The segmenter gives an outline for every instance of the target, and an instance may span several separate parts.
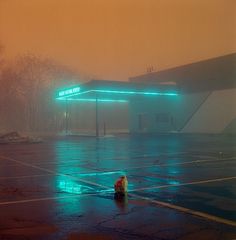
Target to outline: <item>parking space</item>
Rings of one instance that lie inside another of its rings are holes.
[[[71,232],[102,232],[111,239],[190,239],[199,235],[198,239],[236,239],[236,207],[235,203],[236,193],[236,157],[235,140],[232,136],[170,135],[160,136],[124,136],[105,138],[62,137],[53,139],[47,139],[41,144],[23,144],[1,145],[0,166],[0,239],[15,239],[16,235],[21,239],[69,239]],[[128,197],[122,201],[116,201],[113,197],[114,192],[113,188],[114,182],[122,175],[127,175],[129,183]],[[41,235],[37,229],[44,228]],[[18,229],[26,228],[25,232]]]

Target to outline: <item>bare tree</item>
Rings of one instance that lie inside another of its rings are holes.
[[[56,104],[53,98],[55,89],[64,82],[71,83],[71,84],[78,80],[78,74],[67,67],[58,64],[53,60],[41,58],[31,54],[18,57],[13,63],[8,63],[3,71],[1,81],[1,88],[0,93],[2,93],[2,107],[0,110],[1,116],[5,116],[5,120],[8,129],[10,124],[10,126],[19,128],[30,131],[55,131],[58,125],[58,115],[61,110]]]

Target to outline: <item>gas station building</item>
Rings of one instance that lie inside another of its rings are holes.
[[[196,133],[236,133],[236,53],[227,55],[157,72],[152,72],[139,76],[130,78],[129,82],[102,80],[94,80],[64,89],[59,91],[56,97],[58,101],[64,101],[66,104],[67,113],[70,108],[70,114],[66,113],[69,120],[68,128],[79,133],[91,131],[97,136],[115,133]]]

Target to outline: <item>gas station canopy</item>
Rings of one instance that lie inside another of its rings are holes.
[[[142,83],[126,82],[117,81],[99,80],[91,80],[91,81],[75,86],[58,91],[56,98],[58,100],[81,101],[101,101],[108,102],[112,101],[117,102],[125,102],[129,101],[132,97],[139,98],[143,97],[172,96],[176,96],[178,95],[177,91],[176,86],[171,86],[167,85]]]

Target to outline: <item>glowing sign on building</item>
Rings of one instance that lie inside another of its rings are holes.
[[[80,92],[80,87],[76,87],[69,89],[61,91],[60,91],[58,95],[60,96],[58,97],[62,97],[70,95],[70,96],[75,94],[76,93]]]
[[[100,86],[98,83],[94,89],[94,82],[85,84],[68,89],[63,90],[58,92],[56,99],[58,100],[79,101],[98,102],[96,101],[105,102],[128,102],[131,96],[176,96],[178,95],[177,91],[168,89],[162,89],[164,88],[154,86],[153,88],[149,86],[148,90],[146,86],[132,85],[128,83],[126,87],[123,83],[118,86],[110,83],[106,85],[104,84],[105,80]]]

